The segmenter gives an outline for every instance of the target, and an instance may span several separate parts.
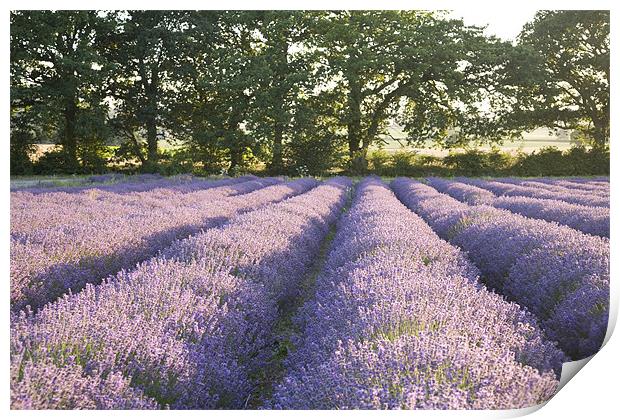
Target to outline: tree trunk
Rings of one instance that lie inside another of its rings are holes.
[[[142,167],[142,172],[156,172],[158,168],[158,152],[157,148],[158,144],[157,131],[157,117],[159,113],[158,105],[159,85],[159,76],[157,68],[151,68],[151,75],[150,82],[147,82],[146,77],[143,81],[143,85],[147,102],[145,119],[144,123],[146,127],[147,153],[146,160]],[[146,70],[144,67],[141,74],[146,75]]]
[[[226,142],[229,146],[230,158],[230,162],[229,173],[234,174],[241,167],[243,166],[243,148],[244,138],[239,129],[242,119],[242,115],[238,110],[230,115],[228,120],[227,129],[225,133],[226,138]],[[240,99],[239,103],[242,103]]]
[[[595,121],[594,129],[594,133],[595,147],[602,149],[604,149],[609,140],[609,136],[610,132],[609,123],[605,124],[605,122],[601,121]]]
[[[283,140],[285,127],[288,118],[285,109],[285,99],[288,89],[286,85],[286,76],[289,72],[288,59],[288,55],[289,43],[285,37],[276,41],[277,61],[275,64],[275,76],[274,80],[275,86],[275,99],[273,104],[274,120],[273,155],[269,166],[272,173],[277,174],[281,174],[283,170]]]
[[[143,166],[143,172],[153,172],[157,170],[158,157],[157,148],[158,144],[157,133],[157,128],[155,118],[149,118],[146,123],[147,135],[147,157]]]
[[[363,174],[367,169],[367,165],[366,156],[367,148],[361,145],[362,136],[361,121],[362,117],[361,106],[361,87],[358,81],[354,79],[349,81],[350,88],[348,101],[349,115],[347,123],[347,136],[351,169],[353,174]]]
[[[272,173],[277,174],[281,174],[283,170],[283,139],[284,127],[280,122],[276,122],[274,129],[273,152],[272,160],[270,165],[270,169]]]
[[[63,139],[63,149],[66,156],[66,168],[68,172],[73,173],[77,172],[79,168],[79,165],[77,157],[77,140],[75,132],[76,123],[77,105],[74,97],[71,96],[67,98],[63,114],[64,114],[65,123]]]
[[[229,170],[233,175],[242,165],[242,150],[236,142],[230,148],[230,165]]]

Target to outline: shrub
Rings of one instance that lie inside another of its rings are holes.
[[[168,149],[168,150],[159,150],[159,163],[157,172],[163,175],[168,176],[193,173],[195,168],[193,155],[189,149],[182,149],[174,150]]]
[[[565,163],[562,152],[554,146],[546,147],[538,151],[533,152],[528,155],[521,152],[518,156],[518,160],[516,164],[513,168],[515,174],[523,176],[546,176],[553,175],[558,176],[569,175],[571,170],[565,167]]]
[[[11,131],[10,138],[10,173],[16,175],[27,175],[33,173],[33,163],[30,157],[36,150],[36,148],[33,144],[34,142],[34,138],[31,132],[22,130]]]
[[[475,149],[471,149],[461,153],[450,152],[450,154],[443,159],[445,166],[451,169],[457,174],[463,176],[490,176],[503,174],[513,163],[514,159],[509,153],[503,152],[497,148],[493,148],[491,151],[487,152]]]
[[[370,164],[370,169],[373,173],[380,174],[384,172],[386,168],[390,166],[390,154],[382,149],[370,152],[368,157],[368,161]]]
[[[37,175],[59,174],[63,174],[67,173],[66,169],[68,166],[66,162],[66,155],[61,147],[54,147],[43,154],[33,165],[33,173]]]
[[[114,155],[114,150],[112,147],[102,146],[95,144],[82,144],[78,149],[78,155],[81,165],[81,172],[86,173],[103,173],[108,172],[108,162]]]
[[[292,175],[312,175],[324,175],[334,168],[343,166],[345,159],[345,151],[344,146],[337,140],[330,136],[320,136],[313,138],[304,136],[296,139],[295,142],[289,142],[284,145],[283,151],[286,172]]]
[[[371,164],[371,172],[378,175],[392,177],[399,176],[420,177],[429,175],[440,176],[449,176],[448,170],[443,166],[441,158],[429,155],[424,155],[409,151],[398,151],[393,153],[389,153],[380,149],[370,153],[368,159]]]
[[[512,174],[523,176],[573,176],[596,175],[605,175],[609,174],[610,168],[609,151],[595,148],[588,149],[583,146],[577,145],[568,150],[563,152],[554,147],[548,147],[532,153],[528,155],[524,154],[519,154],[517,162],[511,170]]]
[[[610,157],[608,149],[593,148],[589,150],[582,146],[579,146],[570,148],[565,154],[567,163],[571,168],[571,175],[608,175],[610,172]]]

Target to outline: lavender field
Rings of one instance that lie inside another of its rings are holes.
[[[12,409],[508,409],[528,407],[547,401],[557,391],[563,362],[587,358],[599,350],[606,334],[609,311],[609,178],[394,179],[333,177],[327,180],[244,177],[219,179],[127,177],[113,184],[102,179],[83,186],[22,188],[11,191],[10,286],[11,311],[10,380]]]

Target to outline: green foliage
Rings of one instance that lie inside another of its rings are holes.
[[[610,160],[609,151],[596,148],[589,150],[581,146],[577,146],[563,152],[553,147],[546,148],[528,155],[520,155],[517,162],[512,169],[513,174],[523,176],[572,176],[595,175],[608,175],[610,172]]]
[[[495,149],[489,151],[469,150],[462,152],[452,152],[447,156],[443,158],[407,152],[400,152],[389,154],[381,150],[371,153],[369,159],[372,165],[372,172],[382,176],[410,176],[414,177],[435,176],[449,177],[454,176],[467,176],[471,177],[490,176],[522,176],[526,177],[547,176],[574,176],[609,175],[609,151],[595,148],[587,149],[579,145],[563,152],[552,146],[530,154],[520,153],[515,155]]]
[[[491,151],[485,152],[474,149],[459,153],[450,153],[442,162],[453,171],[458,171],[460,175],[468,176],[491,175],[499,175],[505,172],[513,164],[515,160],[511,154],[503,152],[494,147]]]
[[[316,175],[321,176],[328,175],[330,171],[342,167],[344,163],[346,151],[343,143],[338,144],[337,139],[327,136],[322,136],[318,137],[302,137],[293,142],[286,143],[284,146],[284,156],[287,174],[298,176]]]
[[[610,22],[609,11],[599,10],[572,10],[550,11],[538,11],[533,21],[525,25],[518,39],[519,43],[510,65],[505,70],[506,77],[498,83],[499,90],[505,90],[511,99],[511,106],[505,108],[504,120],[519,129],[525,130],[542,126],[574,129],[589,138],[589,143],[603,149],[609,140],[610,130],[609,90],[610,52],[609,40]]]
[[[138,155],[143,156],[146,152],[146,144],[136,144],[130,141],[125,141],[113,150],[113,153],[109,160],[111,166],[117,171],[122,170],[130,172],[136,172],[140,167],[140,162],[137,157]]]
[[[390,120],[398,120],[408,134],[408,143],[418,144],[430,139],[445,147],[453,147],[475,139],[497,140],[508,132],[485,110],[482,102],[494,80],[494,70],[505,62],[510,45],[484,36],[481,28],[465,26],[462,21],[447,19],[439,13],[423,11],[345,11],[318,15],[318,46],[324,50],[326,65],[324,69],[326,83],[335,86],[325,96],[334,106],[334,129],[347,139],[352,172],[363,172],[366,167],[367,152],[371,144],[379,142],[380,134],[385,134]]]
[[[209,144],[206,144],[202,147],[195,147],[187,149],[187,158],[191,160],[199,165],[202,173],[209,174],[219,174],[225,172],[229,165],[228,158],[228,154],[225,149],[210,146]]]
[[[101,174],[109,172],[111,165],[114,161],[116,147],[110,146],[105,146],[94,144],[85,143],[79,146],[78,155],[79,173],[84,174]],[[70,167],[67,162],[67,155],[62,146],[57,146],[42,154],[34,163],[31,162],[32,173],[39,175],[66,174],[76,174],[75,170],[66,170]],[[125,166],[124,169],[128,170],[131,166]]]
[[[605,11],[542,11],[524,27],[516,46],[485,35],[483,29],[449,18],[442,12],[417,11],[127,11],[11,11],[11,173],[97,173],[113,167],[119,170],[173,174],[183,172],[237,174],[264,167],[269,174],[324,174],[339,168],[356,175],[370,170],[393,175],[523,173],[594,173],[608,166],[609,114],[609,13]],[[562,153],[546,150],[531,156],[512,157],[497,150],[482,154],[471,147],[519,135],[524,130],[542,126],[571,128],[581,148]],[[405,130],[409,146],[431,143],[445,149],[466,148],[466,153],[452,153],[445,159],[404,152],[388,155],[380,151],[369,154],[370,147],[381,144],[393,122]],[[44,140],[60,146],[32,164],[33,145]],[[162,139],[175,146],[175,151],[162,151],[157,144]]]
[[[167,176],[186,174],[190,174],[195,171],[195,167],[193,157],[188,150],[169,150],[159,151],[158,173]]]
[[[419,154],[415,152],[405,151],[400,151],[393,153],[388,153],[382,150],[379,150],[369,153],[369,161],[371,164],[370,172],[383,176],[393,177],[402,176],[419,177],[432,175],[439,176],[447,176],[451,173],[444,165],[441,158],[433,156]]]
[[[254,40],[254,48],[256,49],[255,70],[260,76],[256,79],[257,86],[248,122],[247,128],[258,142],[271,148],[268,166],[271,173],[281,173],[284,168],[284,143],[296,140],[293,128],[295,124],[299,130],[299,122],[294,120],[307,104],[302,98],[312,95],[312,91],[319,83],[318,77],[311,69],[318,57],[313,44],[311,32],[314,14],[297,11],[263,11],[256,13],[254,25],[261,35]]]
[[[190,41],[186,47],[192,52],[183,58],[189,63],[175,70],[178,77],[178,100],[171,109],[178,126],[175,132],[189,147],[203,157],[204,167],[210,170],[213,165],[219,166],[218,159],[204,158],[210,156],[219,158],[220,152],[225,152],[227,163],[224,169],[232,173],[245,170],[252,159],[260,151],[262,138],[252,135],[252,110],[262,105],[257,102],[257,93],[260,88],[265,69],[256,45],[258,34],[259,14],[255,12],[240,12],[236,11],[216,12],[197,12],[191,16],[192,28],[189,32]]]
[[[10,174],[25,175],[32,173],[33,165],[30,156],[34,154],[36,150],[34,144],[36,141],[36,135],[32,127],[31,115],[24,111],[16,113],[12,113],[11,117],[10,144]]]
[[[368,158],[370,165],[371,170],[376,173],[381,174],[385,173],[386,169],[390,166],[391,155],[387,152],[381,149],[375,151],[370,153]]]
[[[31,174],[33,165],[30,157],[35,151],[33,144],[35,140],[31,132],[22,130],[18,130],[14,131],[11,131],[10,158],[10,173],[16,175],[24,175]]]
[[[416,154],[403,151],[399,151],[394,153],[391,158],[391,159],[395,173],[404,173],[409,172],[416,160]]]
[[[136,10],[118,15],[116,30],[102,35],[102,49],[107,59],[112,63],[113,81],[110,86],[110,94],[115,100],[115,115],[112,123],[118,133],[134,145],[126,150],[134,153],[146,172],[157,171],[158,156],[158,142],[163,131],[173,131],[177,129],[176,120],[172,114],[174,103],[179,100],[175,84],[186,54],[192,54],[188,49],[190,32],[185,30],[190,21],[190,13],[181,11],[143,11]]]
[[[65,169],[69,167],[67,163],[67,155],[62,149],[62,147],[57,147],[46,152],[42,155],[39,158],[33,165],[33,173],[37,175],[62,174],[73,173],[73,171],[69,172]]]
[[[107,165],[113,154],[106,145],[106,141],[110,138],[112,131],[111,127],[107,123],[107,108],[98,105],[97,107],[79,108],[76,117],[76,125],[75,134],[79,141],[77,145],[77,156],[80,167],[79,172],[84,173],[103,173],[107,172]]]
[[[109,16],[93,11],[13,11],[11,15],[11,103],[12,115],[33,114],[31,120],[39,130],[49,132],[56,143],[63,145],[62,151],[65,155],[63,171],[71,173],[79,172],[78,143],[85,140],[80,137],[80,121],[86,114],[99,112],[105,93],[106,62],[98,51],[98,36],[110,30],[112,21]],[[98,123],[105,123],[105,119],[98,119]]]

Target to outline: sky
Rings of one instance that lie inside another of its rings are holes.
[[[523,7],[516,9],[502,9],[480,8],[475,7],[467,9],[453,10],[449,17],[462,18],[465,24],[480,26],[488,25],[488,29],[484,32],[488,35],[494,35],[505,40],[514,40],[520,32],[523,25],[532,19],[536,13],[536,9]]]

